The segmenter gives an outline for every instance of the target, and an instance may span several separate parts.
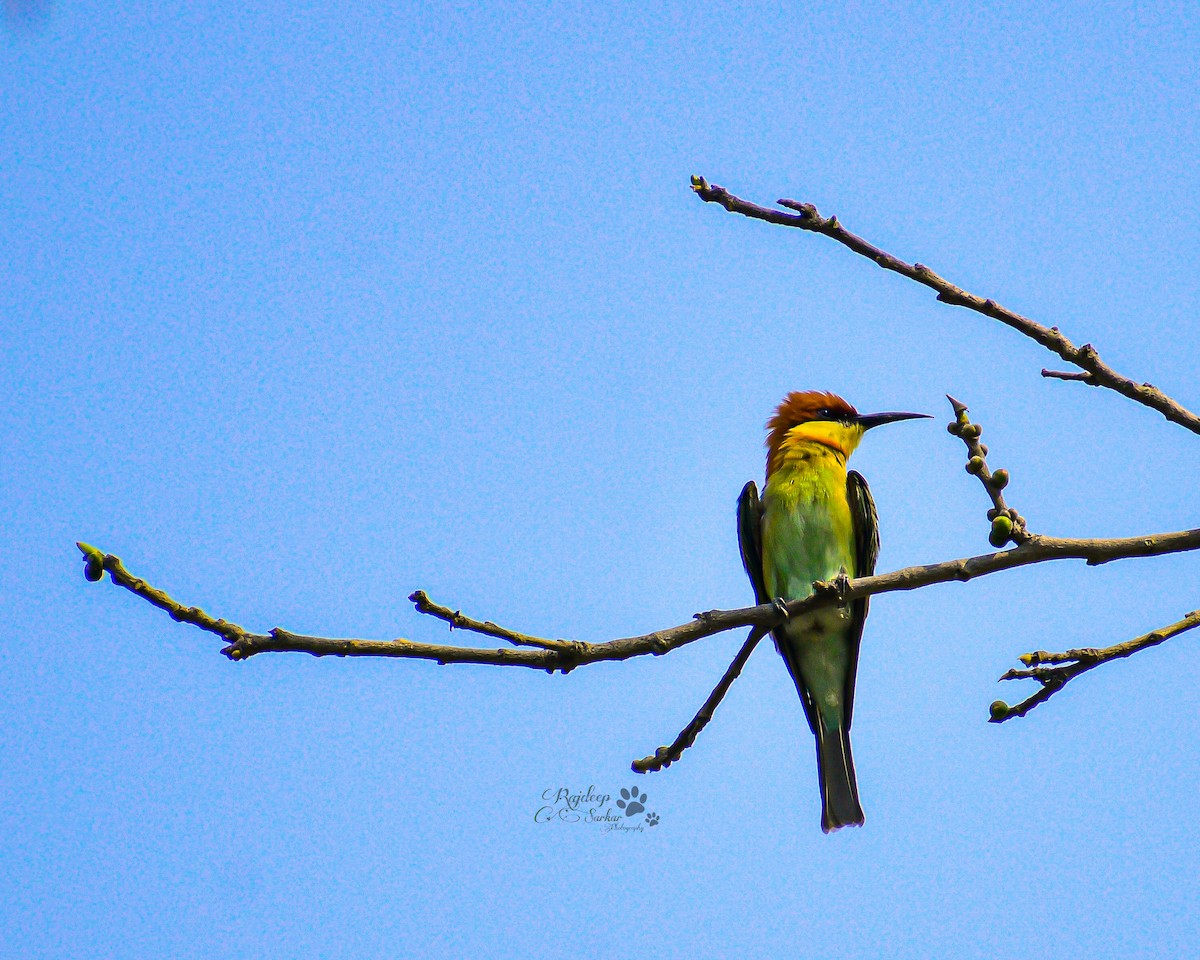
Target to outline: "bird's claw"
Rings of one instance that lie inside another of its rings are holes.
[[[849,589],[850,579],[845,571],[841,571],[834,577],[827,581],[819,581],[814,584],[814,594],[821,595],[833,595],[839,600],[844,600]]]
[[[785,601],[780,598],[775,598],[772,602],[772,606],[778,611],[781,617],[785,621],[790,618],[790,615]]]

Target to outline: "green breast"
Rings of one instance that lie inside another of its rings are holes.
[[[846,494],[846,470],[844,461],[817,445],[802,444],[790,454],[769,478],[763,497],[763,571],[767,589],[771,596],[792,600],[808,597],[813,581],[831,579],[843,571],[853,577],[856,567],[852,518]]]

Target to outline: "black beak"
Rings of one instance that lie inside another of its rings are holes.
[[[859,415],[857,421],[865,431],[880,425],[911,419],[924,418],[932,419],[933,416],[916,413],[893,412]]]

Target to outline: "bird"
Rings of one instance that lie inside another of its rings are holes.
[[[742,562],[759,604],[780,604],[809,597],[815,581],[834,581],[873,575],[879,548],[877,513],[868,485],[859,472],[847,470],[847,461],[867,430],[883,424],[929,416],[913,413],[861,414],[840,396],[822,391],[789,392],[768,422],[766,478],[761,500],[754,480],[745,484],[738,501],[738,536]],[[821,825],[825,834],[848,825],[861,826],[865,820],[859,797],[849,737],[859,651],[869,598],[860,598],[841,606],[828,606],[791,618],[773,630],[773,637],[799,695],[810,728],[815,738],[822,808]]]

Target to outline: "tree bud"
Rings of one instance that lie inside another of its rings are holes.
[[[1006,516],[1001,515],[996,517],[992,522],[991,530],[989,536],[989,543],[993,546],[998,548],[1004,546],[1009,540],[1013,527],[1013,521]]]

